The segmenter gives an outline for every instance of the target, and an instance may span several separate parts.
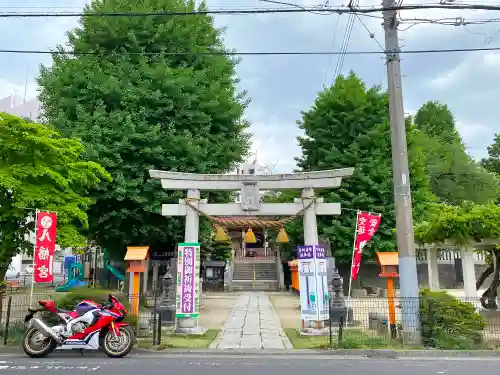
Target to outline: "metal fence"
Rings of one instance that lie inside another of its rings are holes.
[[[173,319],[169,319],[168,313],[162,313],[161,298],[161,294],[158,290],[156,293],[150,293],[147,297],[140,295],[127,296],[118,292],[116,294],[117,298],[124,304],[128,312],[125,320],[134,330],[138,339],[148,341],[157,345],[161,343],[161,331],[167,329],[174,324]],[[0,295],[0,344],[19,344],[25,329],[24,319],[28,312],[28,308],[30,307],[30,295],[25,293],[9,293]],[[48,292],[34,294],[31,301],[31,305],[34,309],[39,306],[37,301],[45,299],[54,299],[59,308],[72,309],[76,304],[78,299],[91,299],[98,303],[103,303],[107,298],[107,293],[99,293],[99,289],[84,288],[81,293],[81,298],[78,297],[78,293],[75,300],[67,297]],[[48,318],[50,314],[45,313],[44,317]]]
[[[383,348],[407,346],[446,349],[473,349],[496,348],[500,346],[500,311],[487,310],[483,309],[478,297],[453,297],[449,296],[425,297],[418,298],[405,298],[395,297],[394,299],[373,297],[355,298],[345,301],[345,307],[330,308],[329,319],[326,323],[323,333],[326,340],[322,344],[328,348]],[[321,330],[310,329],[305,332],[311,336],[321,334]],[[419,319],[414,319],[415,314],[410,313],[416,309],[419,313]]]

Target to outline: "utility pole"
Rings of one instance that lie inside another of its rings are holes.
[[[385,43],[389,100],[389,112],[391,132],[393,179],[395,199],[397,249],[399,253],[399,264],[403,333],[405,339],[410,342],[420,343],[420,329],[417,269],[415,253],[410,182],[405,122],[403,100],[397,21],[397,10],[387,10],[382,13],[384,18]],[[396,1],[392,0],[383,0],[383,8],[397,7]]]

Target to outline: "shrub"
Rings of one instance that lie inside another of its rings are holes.
[[[486,325],[485,319],[479,314],[471,303],[463,302],[445,292],[435,292],[425,289],[420,292],[420,308],[421,332],[424,346],[442,349],[474,349],[481,345],[482,341],[482,332]]]
[[[388,338],[380,336],[367,334],[367,333],[357,330],[348,329],[344,331],[344,335],[341,341],[336,344],[336,348],[349,349],[361,349],[365,348],[378,349],[386,348],[390,346],[391,342]]]

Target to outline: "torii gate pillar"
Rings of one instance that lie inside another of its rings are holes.
[[[315,194],[313,188],[304,188],[301,192],[301,196],[304,206],[311,204],[309,208],[304,211],[303,219],[304,241],[304,245],[315,245],[319,244],[317,226],[316,209],[315,205],[316,203],[314,199]]]
[[[319,245],[318,237],[316,215],[339,215],[341,211],[340,203],[323,203],[322,198],[315,197],[314,189],[334,188],[340,186],[343,177],[352,176],[353,168],[286,174],[256,175],[198,174],[152,170],[148,171],[153,179],[161,179],[162,187],[167,190],[186,190],[190,206],[184,200],[180,200],[178,204],[162,204],[162,216],[185,216],[185,242],[198,242],[199,228],[199,214],[190,205],[194,206],[208,215],[217,216],[291,216],[307,207],[303,214],[304,226],[304,245]],[[284,189],[301,189],[301,198],[291,203],[261,203],[260,190],[282,190]],[[200,200],[200,190],[211,191],[217,190],[234,191],[241,191],[242,203],[209,204],[204,200]],[[186,332],[200,331],[196,320],[189,318],[181,318],[177,323],[177,327]]]
[[[188,206],[186,209],[186,214],[185,231],[184,240],[186,243],[193,242],[198,242],[199,236],[199,216],[197,212],[193,208]],[[200,194],[200,190],[196,189],[187,189],[187,198],[192,200],[191,204],[197,207],[199,204]]]

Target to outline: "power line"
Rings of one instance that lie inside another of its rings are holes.
[[[359,51],[341,52],[329,51],[286,51],[264,52],[244,52],[222,51],[192,52],[129,52],[125,51],[105,52],[78,52],[58,50],[53,51],[45,50],[14,50],[0,49],[0,54],[35,54],[60,55],[83,56],[87,55],[92,56],[115,56],[126,55],[149,56],[241,56],[303,56],[326,55],[377,55],[386,54],[385,51]],[[500,50],[500,47],[481,47],[479,48],[463,48],[441,49],[407,50],[400,51],[401,54],[454,53],[463,52],[497,51]]]
[[[339,58],[337,59],[337,63],[333,77],[332,84],[333,84],[342,71],[343,66],[347,50],[350,40],[355,20],[354,14],[352,12],[349,16],[343,40],[341,46]],[[359,0],[354,0],[350,0],[348,7],[352,10],[355,7],[359,6]],[[353,2],[354,1],[354,5]]]
[[[358,7],[354,8],[344,7],[331,7],[285,8],[239,9],[223,9],[205,10],[186,12],[173,11],[155,12],[49,12],[0,12],[0,18],[24,18],[57,17],[136,17],[159,16],[188,16],[211,15],[234,15],[257,14],[288,13],[335,13],[339,14],[346,13],[373,13],[387,11],[418,10],[430,9],[483,10],[500,10],[500,5],[474,4],[438,4],[433,3],[429,4],[404,5],[389,7]]]
[[[359,15],[357,14],[355,14],[356,16],[363,26],[368,33],[371,39],[373,39],[378,46],[379,46],[382,51],[385,51],[385,49],[382,45],[377,39],[374,34],[363,21]]]
[[[337,21],[335,25],[334,34],[333,40],[332,41],[331,48],[334,49],[337,36],[337,32],[340,21],[341,14],[337,16]],[[326,86],[328,74],[328,72],[330,68],[330,64],[332,59],[332,55],[329,55],[327,65],[325,71],[324,82],[324,86]]]

